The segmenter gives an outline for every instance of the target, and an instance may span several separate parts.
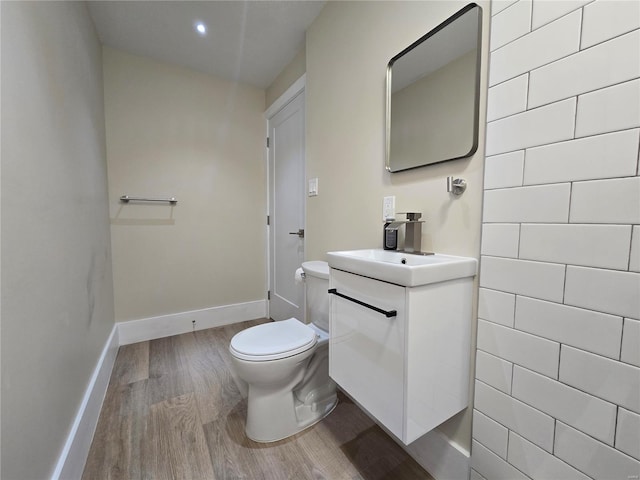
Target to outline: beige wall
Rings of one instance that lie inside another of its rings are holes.
[[[479,150],[473,157],[394,174],[386,173],[384,166],[384,104],[386,66],[390,58],[465,5],[463,1],[437,2],[329,2],[307,32],[306,59],[307,137],[307,178],[318,177],[320,195],[307,199],[306,259],[325,259],[326,251],[382,246],[382,200],[384,195],[396,195],[396,211],[421,211],[426,222],[423,229],[423,250],[478,257],[479,251],[483,173],[484,129],[481,121]],[[465,449],[470,447],[471,408],[440,427],[446,435]],[[446,192],[447,175],[465,178],[469,185],[464,195],[456,199]],[[483,7],[483,53],[487,51],[489,10],[487,2],[480,2]],[[486,53],[483,57],[483,73],[482,92],[486,91]],[[481,119],[485,118],[486,94],[481,98]],[[419,452],[419,440],[413,447]]]
[[[278,99],[292,84],[306,72],[306,52],[304,48],[302,48],[290,63],[283,70],[274,81],[266,90],[266,108],[272,105],[274,101]]]
[[[2,124],[2,342],[1,346],[2,382],[2,479],[44,479],[52,474],[94,369],[114,324],[103,108],[101,50],[84,2],[2,2],[1,120]]]
[[[265,222],[266,210],[264,140],[264,90],[221,80],[212,76],[106,48],[104,53],[105,104],[116,321],[123,321],[264,299],[266,294],[265,255]],[[118,200],[122,194],[145,196],[176,196],[178,206],[121,204]]]

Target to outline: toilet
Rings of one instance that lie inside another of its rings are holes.
[[[246,435],[256,442],[274,442],[295,434],[316,423],[329,414],[337,405],[336,384],[328,376],[329,306],[329,268],[327,263],[322,261],[311,261],[302,263],[305,285],[306,324],[295,318],[263,324],[246,329],[236,334],[232,339],[229,346],[233,367],[237,375],[248,384]]]

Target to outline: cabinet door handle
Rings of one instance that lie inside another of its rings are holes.
[[[375,311],[380,314],[384,315],[388,318],[397,316],[397,310],[391,310],[387,311],[371,305],[357,299],[348,296],[338,292],[336,288],[328,289],[328,294],[333,294],[340,297],[360,305]]]

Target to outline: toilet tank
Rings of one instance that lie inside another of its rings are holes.
[[[306,302],[305,323],[312,323],[323,330],[328,332],[329,328],[329,296],[328,292],[329,284],[329,267],[327,262],[321,261],[302,262],[302,268],[305,274],[305,296]]]

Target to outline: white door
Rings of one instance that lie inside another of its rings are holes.
[[[304,143],[304,90],[268,120],[269,142],[269,210],[270,226],[269,279],[270,291],[269,314],[272,319],[279,320],[295,317],[302,321],[304,317],[304,286],[295,282],[295,272],[300,266],[304,258],[305,198]]]

